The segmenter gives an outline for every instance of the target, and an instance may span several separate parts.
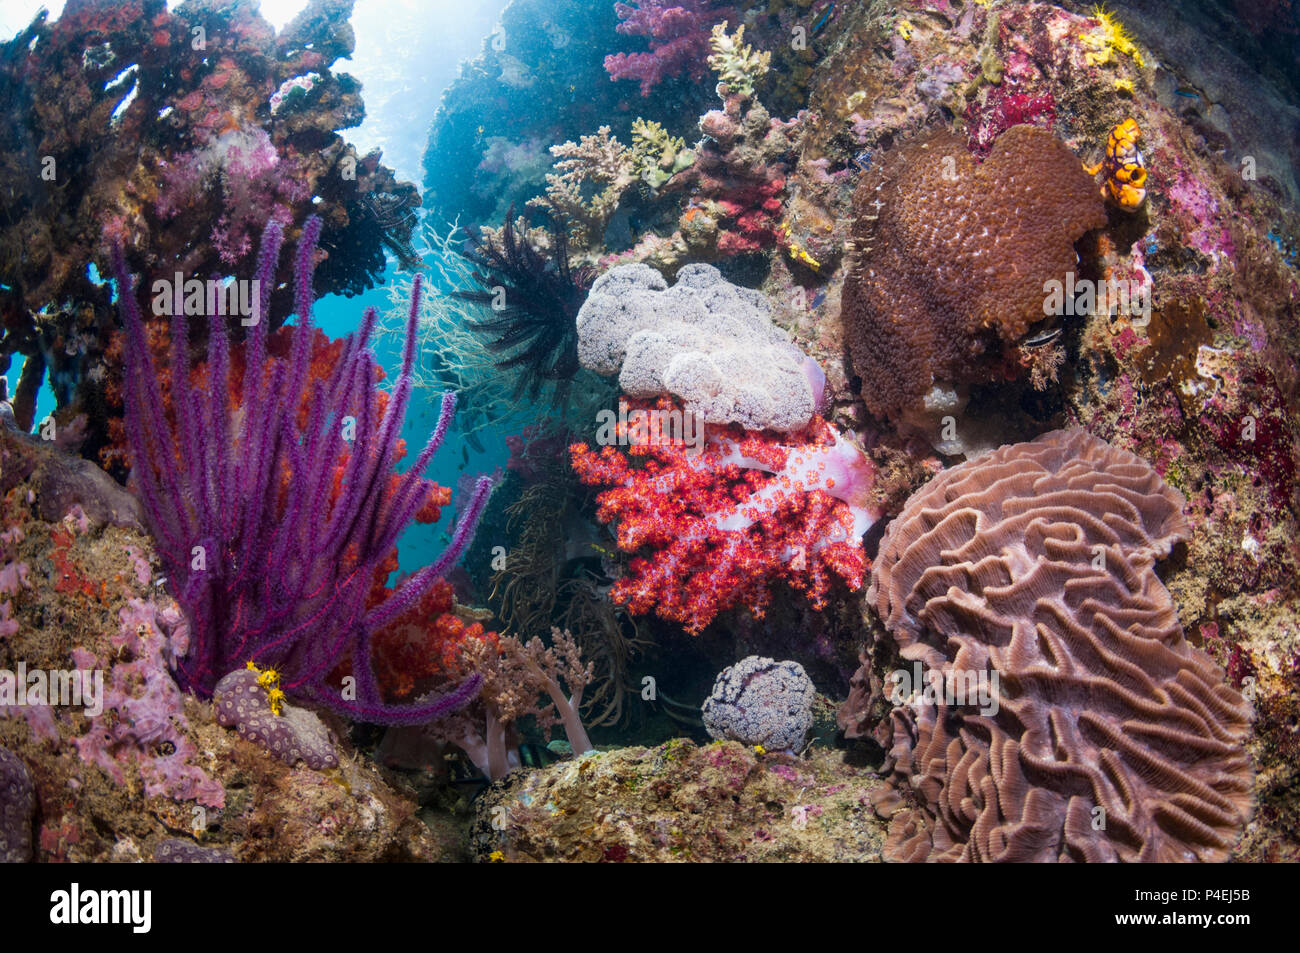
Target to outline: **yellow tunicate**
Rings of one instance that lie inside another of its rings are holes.
[[[1080,40],[1094,51],[1085,54],[1085,61],[1091,65],[1103,65],[1111,61],[1111,52],[1115,51],[1127,55],[1140,67],[1144,66],[1143,58],[1132,36],[1122,24],[1108,11],[1099,6],[1093,9],[1092,14],[1099,22],[1099,26],[1094,30],[1081,35]]]

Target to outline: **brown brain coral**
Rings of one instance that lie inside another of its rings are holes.
[[[946,471],[914,495],[884,535],[868,595],[908,660],[921,662],[952,684],[972,672],[997,673],[1000,695],[997,713],[982,714],[975,705],[908,703],[892,711],[892,790],[876,807],[893,814],[885,856],[897,860],[1218,860],[1226,857],[1250,812],[1251,768],[1242,746],[1249,727],[1250,709],[1209,658],[1186,642],[1170,597],[1152,565],[1188,534],[1183,498],[1141,459],[1074,428],[1008,447]]]
[[[1001,135],[985,163],[976,165],[959,137],[941,129],[895,151],[864,176],[855,194],[854,266],[845,283],[843,305],[846,340],[867,406],[878,415],[894,415],[920,399],[935,383],[957,383],[987,377],[991,366],[976,362],[981,355],[1000,355],[1003,343],[1021,338],[1032,323],[1043,320],[1044,284],[1075,269],[1077,258],[1072,244],[1085,233],[1106,223],[1106,215],[1095,185],[1073,153],[1047,131],[1022,124]]]

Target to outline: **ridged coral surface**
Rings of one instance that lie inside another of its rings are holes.
[[[855,371],[862,379],[862,399],[875,414],[896,415],[938,383],[958,383],[990,376],[989,364],[978,359],[1000,354],[1003,343],[1017,340],[1034,323],[1043,320],[1044,284],[1076,269],[1075,240],[1106,223],[1103,203],[1076,156],[1050,133],[1028,125],[1012,127],[998,139],[987,161],[977,166],[959,137],[942,130],[897,150],[862,179],[854,198],[856,219],[853,238],[857,261],[844,286],[843,307],[846,335]]]
[[[1251,767],[1242,746],[1249,729],[1250,709],[1207,655],[1185,642],[1175,607],[1152,565],[1188,534],[1183,498],[1141,459],[1074,428],[1008,447],[945,472],[913,496],[885,534],[868,594],[908,661],[918,661],[950,682],[962,672],[997,673],[999,710],[986,714],[971,704],[902,704],[892,712],[894,794],[876,806],[894,811],[885,856],[897,860],[1223,860],[1250,812]]]

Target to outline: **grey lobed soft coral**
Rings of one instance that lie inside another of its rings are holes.
[[[676,284],[670,287],[662,275],[644,263],[616,266],[596,281],[577,317],[579,359],[583,366],[605,376],[618,375],[621,388],[629,396],[643,399],[671,394],[684,402],[686,409],[708,423],[737,423],[747,429],[792,432],[806,427],[821,401],[825,378],[817,363],[802,353],[773,321],[762,294],[727,282],[714,266],[693,263],[680,269]]]
[[[301,759],[308,767],[316,770],[337,767],[338,757],[330,732],[314,712],[284,702],[282,714],[276,714],[272,709],[267,691],[258,681],[258,673],[250,669],[237,669],[221,679],[215,688],[214,699],[218,722],[225,727],[235,727],[242,738],[267,748],[287,764],[294,765]]]
[[[34,786],[29,772],[22,760],[7,750],[0,748],[0,863],[24,863],[32,860],[32,829],[36,806]]]
[[[721,740],[733,740],[748,745],[759,745],[772,750],[793,750],[800,747],[813,722],[812,705],[815,693],[814,686],[801,665],[793,661],[778,662],[768,657],[750,656],[719,672],[711,693],[702,706],[703,722],[711,737]]]

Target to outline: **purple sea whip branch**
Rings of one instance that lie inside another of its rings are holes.
[[[113,258],[126,330],[125,417],[135,477],[162,565],[190,624],[190,649],[176,666],[180,685],[206,698],[221,677],[248,662],[280,671],[283,690],[367,722],[417,725],[455,710],[476,696],[480,680],[476,675],[449,693],[402,706],[385,703],[369,660],[373,636],[418,600],[466,551],[491,490],[491,480],[481,477],[446,550],[377,605],[366,606],[377,570],[427,498],[429,483],[420,475],[444,440],[455,406],[455,394],[444,393],[437,427],[410,469],[393,482],[401,426],[411,393],[421,281],[415,277],[401,371],[381,417],[375,387],[375,359],[368,345],[376,314],[371,307],[327,379],[310,384],[312,277],[321,220],[313,216],[304,226],[294,266],[297,319],[289,360],[267,363],[267,310],[283,237],[277,222],[266,225],[258,258],[260,319],[248,332],[241,412],[230,414],[230,350],[224,316],[208,316],[208,391],[200,392],[189,382],[189,329],[183,306],[174,309],[170,354],[174,422],[168,419],[122,250],[115,246]],[[326,681],[341,661],[351,657],[355,691],[342,692]],[[305,431],[297,422],[310,383],[309,419]],[[332,495],[338,466],[343,465],[342,492]],[[346,424],[356,424],[350,447],[343,435]]]

